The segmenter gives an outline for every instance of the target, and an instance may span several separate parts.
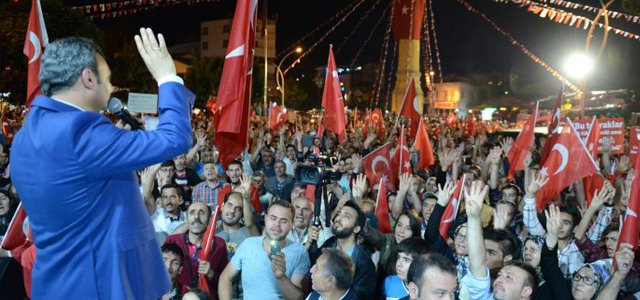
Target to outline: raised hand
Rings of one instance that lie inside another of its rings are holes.
[[[506,229],[509,225],[510,220],[509,219],[509,211],[507,206],[501,205],[502,206],[497,206],[493,214],[493,221],[494,229],[498,230],[499,229]]]
[[[405,193],[409,190],[411,181],[411,174],[405,173],[404,173],[400,176],[399,181],[399,192],[401,192]]]
[[[528,195],[532,197],[535,197],[536,193],[545,185],[548,183],[549,179],[546,175],[540,172],[539,171],[531,181],[529,185],[526,189],[527,196]]]
[[[512,137],[508,137],[501,141],[500,143],[501,147],[504,152],[504,155],[507,156],[513,144],[514,140]]]
[[[362,169],[362,156],[358,154],[354,154],[350,157],[352,158],[353,172],[359,173]]]
[[[453,181],[449,180],[451,181],[446,182],[444,186],[443,188],[443,186],[439,184],[438,187],[438,196],[437,203],[442,206],[444,207],[447,205],[451,198],[455,190],[456,186]]]
[[[558,238],[558,234],[561,222],[560,209],[553,204],[552,203],[546,211],[545,210],[547,236],[546,235],[547,245],[549,248],[553,248],[557,243]]]
[[[629,158],[627,155],[622,155],[616,165],[616,172],[617,174],[621,174],[625,173],[630,169],[630,165]]]
[[[240,177],[239,179],[240,183],[236,188],[236,190],[242,194],[243,194],[245,200],[249,200],[251,197],[251,179],[247,173],[243,172]]]
[[[474,218],[479,219],[481,214],[482,209],[485,197],[489,189],[488,185],[484,184],[481,180],[473,181],[470,187],[464,190],[465,199],[466,205],[466,212],[469,218]]]
[[[366,187],[366,179],[364,174],[358,174],[352,188],[353,193],[353,197],[357,200],[361,200],[363,197],[365,193]]]
[[[157,81],[168,76],[176,76],[176,71],[175,64],[168,51],[164,38],[162,34],[158,34],[157,39],[151,28],[140,28],[140,35],[136,35],[134,38],[137,48],[144,62],[154,79]]]
[[[488,157],[487,158],[492,165],[499,165],[500,163],[502,153],[502,149],[500,146],[496,146],[491,149]]]
[[[618,250],[615,255],[616,270],[613,275],[619,278],[623,279],[627,276],[633,264],[634,258],[634,253],[631,244],[627,243],[621,243]]]
[[[207,141],[207,136],[203,129],[197,129],[195,133],[196,143],[199,147],[203,147],[206,145]]]

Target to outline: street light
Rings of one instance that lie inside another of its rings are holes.
[[[281,104],[284,108],[285,92],[285,86],[284,75],[281,69],[281,67],[284,61],[291,55],[295,53],[301,53],[303,49],[300,47],[298,47],[288,53],[281,59],[279,63],[276,67],[276,79],[277,89],[280,91],[281,95]]]
[[[569,76],[579,80],[583,80],[590,74],[593,69],[594,63],[592,58],[587,55],[583,53],[576,53],[570,56],[569,56],[565,63],[565,70]]]

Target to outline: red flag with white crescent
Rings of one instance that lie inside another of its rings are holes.
[[[410,137],[415,138],[418,129],[418,125],[421,119],[419,111],[419,101],[415,85],[415,81],[412,77],[409,84],[407,87],[399,116],[405,117],[410,119],[410,124],[411,128],[410,133]]]
[[[238,1],[236,7],[228,46],[217,96],[217,107],[219,114],[215,127],[216,132],[214,142],[219,152],[220,160],[225,167],[239,156],[248,144],[248,133],[252,70],[253,65],[256,15],[257,0]]]
[[[380,182],[383,176],[389,176],[388,181],[391,185],[397,178],[392,171],[391,161],[389,151],[390,144],[388,143],[378,148],[371,152],[367,155],[363,157],[362,162],[363,169],[365,174],[370,182],[370,186],[374,186]]]
[[[27,102],[27,106],[28,108],[36,95],[42,93],[38,76],[43,48],[48,47],[48,36],[39,0],[32,0],[32,4],[28,24],[23,50],[24,55],[28,57]]]
[[[401,128],[401,133],[399,141],[393,156],[391,164],[392,168],[392,173],[396,175],[398,179],[402,173],[412,173],[409,153],[405,137],[404,131],[404,127]],[[397,180],[394,184],[398,184]]]
[[[540,163],[543,164],[545,163],[547,158],[552,150],[553,145],[555,145],[557,137],[560,133],[561,106],[563,97],[564,88],[564,84],[562,84],[552,111],[551,120],[548,126],[548,137],[542,150]]]
[[[449,237],[448,233],[449,229],[455,220],[456,219],[460,204],[462,200],[463,196],[462,190],[466,179],[466,175],[462,175],[464,176],[459,180],[453,193],[444,211],[440,222],[439,229],[440,234],[443,239],[447,241]]]
[[[423,170],[435,163],[435,160],[431,143],[429,139],[425,125],[421,118],[418,128],[415,141],[414,146],[419,152],[419,156],[420,158],[417,167],[418,170]]]
[[[539,212],[543,210],[548,202],[553,201],[562,190],[574,182],[594,174],[598,171],[598,167],[575,130],[573,125],[568,118],[566,124],[557,138],[546,161],[539,171],[549,177],[549,182],[540,189],[536,196],[537,209]]]

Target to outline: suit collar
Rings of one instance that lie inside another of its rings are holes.
[[[80,108],[64,103],[46,96],[40,96],[36,97],[32,103],[32,107],[36,106],[51,110],[58,111],[82,111]]]

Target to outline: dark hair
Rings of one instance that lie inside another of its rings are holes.
[[[293,206],[290,202],[283,200],[275,200],[277,201],[273,201],[269,206],[267,210],[267,214],[272,207],[277,206],[284,207],[282,208],[289,209],[291,212],[291,219],[292,221],[295,215],[295,210]]]
[[[162,162],[161,167],[169,167],[167,166],[174,167],[175,169],[175,164],[173,160],[171,160],[173,159]]]
[[[580,223],[581,219],[581,215],[579,211],[576,206],[572,205],[568,205],[566,206],[560,207],[560,212],[569,214],[572,217],[573,227],[577,226]]]
[[[456,266],[449,260],[440,254],[436,253],[429,253],[431,254],[422,255],[414,257],[407,274],[407,282],[413,282],[420,288],[424,280],[423,275],[428,269],[432,268],[436,268],[443,272],[443,273],[451,275],[455,277],[457,273]]]
[[[200,300],[213,300],[211,294],[199,288],[192,288],[188,290],[187,293],[191,293],[195,294],[198,298]]]
[[[499,190],[502,192],[507,189],[515,189],[517,193],[518,196],[521,196],[522,194],[521,188],[518,186],[512,183],[508,183]]]
[[[421,224],[419,220],[411,213],[407,211],[403,211],[398,217],[398,221],[401,216],[406,216],[409,220],[409,225],[412,231],[412,236],[410,237],[420,237],[421,233]]]
[[[345,203],[343,207],[349,207],[355,210],[356,210],[357,214],[356,223],[355,221],[355,226],[360,226],[361,229],[363,229],[365,225],[366,220],[366,216],[365,214],[358,205],[358,204],[351,200],[350,200]]]
[[[241,162],[238,160],[234,160],[227,165],[227,169],[232,165],[239,165],[242,170],[243,167],[242,162]]]
[[[526,272],[526,277],[524,281],[524,285],[526,286],[530,286],[532,289],[534,293],[539,284],[539,280],[535,269],[531,266],[521,261],[517,260],[512,260],[507,262],[506,262],[503,268],[509,266],[513,266],[521,269]]]
[[[414,258],[421,255],[426,254],[429,250],[428,246],[425,240],[419,237],[411,237],[406,239],[399,243],[396,252],[399,253],[404,253],[409,255]]]
[[[326,256],[326,264],[324,270],[324,275],[336,277],[336,287],[341,290],[346,290],[350,288],[355,272],[355,267],[350,257],[342,250],[329,248],[323,248],[321,254]]]
[[[181,267],[184,263],[184,253],[182,249],[177,244],[173,243],[166,243],[168,244],[164,244],[161,248],[161,252],[164,253],[170,253],[174,254],[179,257]]]
[[[511,256],[515,255],[517,241],[516,243],[516,239],[512,233],[506,230],[498,230],[490,228],[484,231],[483,235],[485,240],[489,240],[499,244],[502,252],[503,256],[511,255]]]
[[[160,192],[162,195],[162,193],[165,189],[174,188],[178,194],[178,195],[181,199],[183,196],[183,188],[178,185],[173,183],[169,183],[164,185],[160,188]]]

